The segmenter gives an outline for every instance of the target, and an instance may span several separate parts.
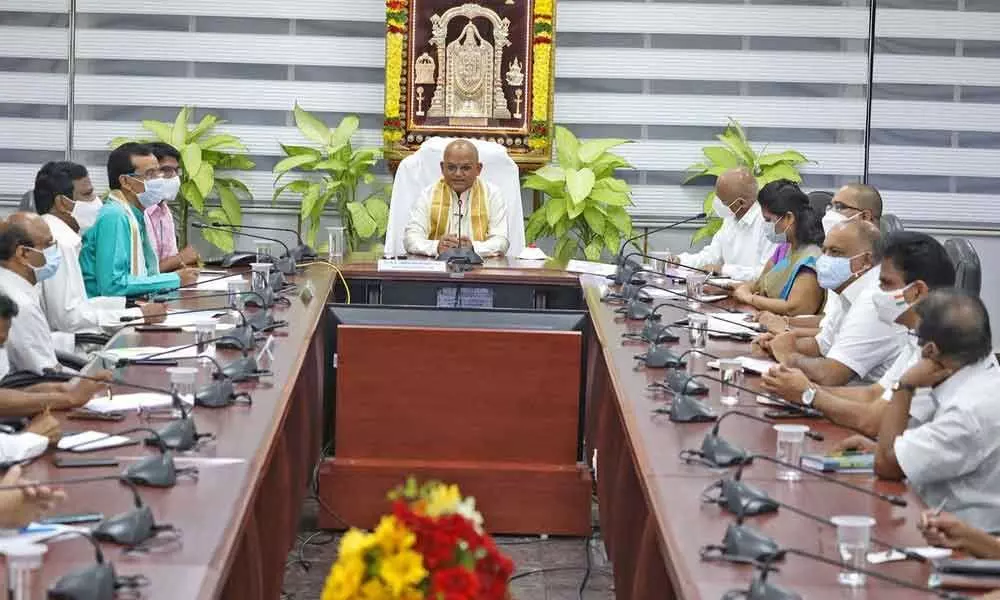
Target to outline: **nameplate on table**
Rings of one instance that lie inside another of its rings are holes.
[[[404,272],[427,273],[447,273],[447,263],[441,261],[425,260],[407,260],[379,259],[377,268],[379,272]]]

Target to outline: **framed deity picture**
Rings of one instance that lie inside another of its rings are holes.
[[[535,168],[549,161],[551,152],[554,67],[554,26],[555,0],[485,0],[460,4],[450,0],[387,0],[386,67],[384,136],[387,158],[397,161],[417,149],[426,138],[440,136],[477,138],[502,144],[521,168]]]

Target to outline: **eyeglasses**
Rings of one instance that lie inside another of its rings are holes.
[[[163,176],[160,169],[149,169],[142,173],[135,172],[127,174],[127,176],[136,179],[143,181],[162,178]]]
[[[838,201],[834,201],[825,208],[827,212],[833,210],[837,212],[841,212],[844,210],[853,210],[859,212],[863,212],[863,209],[853,206],[847,205],[842,202]]]
[[[171,178],[182,175],[183,171],[180,167],[161,167],[159,172],[163,178]]]

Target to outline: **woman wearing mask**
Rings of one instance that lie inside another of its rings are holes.
[[[740,285],[732,295],[740,302],[762,311],[789,316],[818,314],[824,304],[825,294],[817,281],[815,266],[824,237],[820,218],[810,205],[808,197],[795,183],[787,180],[779,180],[765,185],[758,194],[758,203],[769,226],[766,230],[769,239],[778,246],[755,283]]]

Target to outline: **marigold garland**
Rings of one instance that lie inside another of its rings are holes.
[[[383,137],[389,144],[403,138],[403,127],[400,118],[400,108],[402,92],[402,83],[405,37],[408,25],[408,0],[386,0],[386,32],[385,91],[385,119],[383,129]]]
[[[553,0],[536,0],[533,25],[533,34],[532,117],[528,143],[529,147],[535,150],[545,150],[549,143],[548,132],[550,83],[552,78],[551,68],[552,62],[553,27],[552,18]]]

